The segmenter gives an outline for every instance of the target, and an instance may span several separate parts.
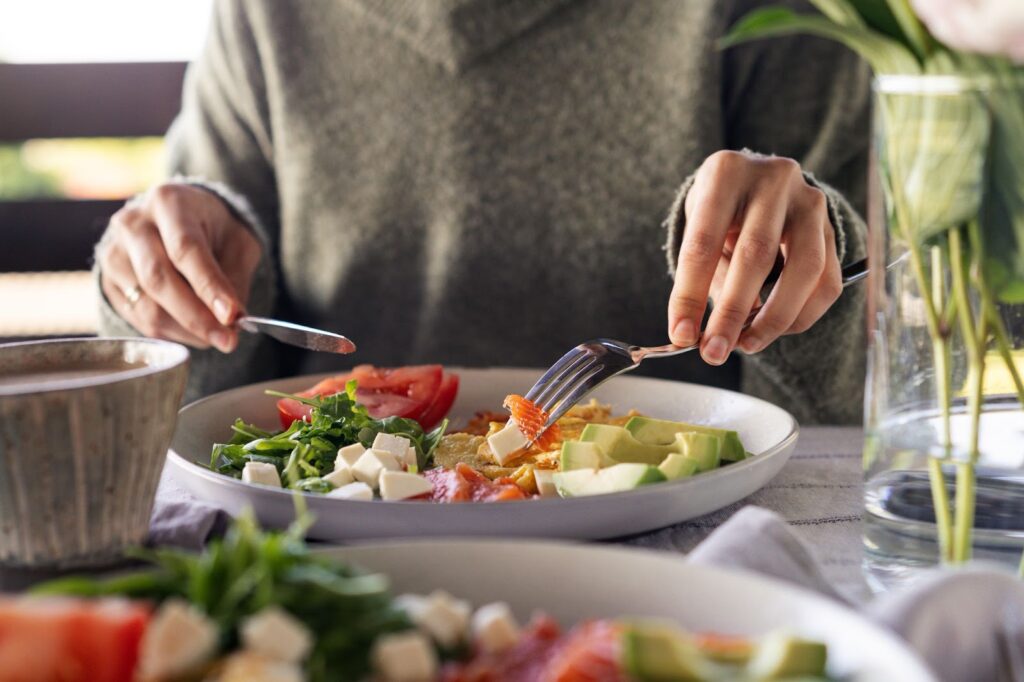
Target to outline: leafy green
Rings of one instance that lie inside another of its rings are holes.
[[[277,468],[283,483],[290,488],[307,492],[329,492],[333,486],[322,478],[333,471],[337,449],[357,442],[369,448],[379,432],[407,437],[416,450],[419,470],[425,470],[432,460],[433,454],[448,425],[447,419],[430,432],[425,432],[418,422],[400,417],[372,418],[364,406],[356,402],[356,381],[349,381],[344,392],[328,396],[304,397],[267,390],[269,395],[297,400],[313,408],[308,422],[295,420],[289,428],[274,434],[239,419],[231,427],[234,435],[229,442],[213,445],[209,468],[220,473],[239,478],[246,463],[251,461],[272,464]]]
[[[372,643],[380,634],[412,628],[406,613],[396,607],[388,591],[388,580],[384,575],[363,573],[353,568],[310,552],[302,539],[312,520],[300,507],[296,522],[285,532],[262,531],[248,512],[238,517],[222,540],[214,540],[202,555],[167,549],[137,553],[152,566],[110,579],[70,578],[42,584],[31,590],[35,594],[85,597],[118,596],[160,602],[173,596],[186,599],[216,622],[221,631],[221,652],[229,652],[237,647],[241,620],[274,604],[301,620],[314,634],[316,642],[307,664],[308,677],[315,682],[342,679],[362,679],[371,670],[368,656]]]

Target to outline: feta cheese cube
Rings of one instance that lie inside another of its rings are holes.
[[[453,648],[462,642],[468,634],[470,618],[472,610],[468,602],[458,600],[443,591],[436,591],[407,610],[411,620],[422,630],[431,636],[437,643],[446,648]]]
[[[371,652],[371,660],[377,673],[384,682],[427,682],[434,679],[438,672],[438,662],[435,650],[427,637],[416,630],[398,633],[382,635],[375,640]]]
[[[400,471],[385,470],[380,474],[379,481],[380,495],[383,500],[401,500],[433,492],[433,485],[428,479],[417,474]]]
[[[300,662],[307,657],[313,646],[313,635],[305,625],[279,606],[270,606],[247,618],[242,623],[240,629],[240,638],[245,648],[260,655],[276,660],[292,663]]]
[[[216,624],[203,613],[182,599],[172,598],[164,602],[155,613],[146,630],[141,642],[138,672],[142,679],[165,679],[183,676],[211,659],[215,653],[218,644],[219,630]]]
[[[249,483],[253,483],[276,487],[281,487],[281,481],[277,469],[273,464],[262,462],[255,462],[249,461],[244,465],[242,473],[242,481]]]
[[[352,468],[366,450],[360,443],[355,443],[341,448],[338,450],[335,462],[335,469],[342,468]]]
[[[365,483],[375,490],[378,486],[380,474],[385,470],[399,471],[401,467],[397,459],[390,452],[372,449],[363,454],[352,468],[352,472],[356,481]]]
[[[385,451],[391,453],[399,462],[404,462],[408,448],[411,446],[411,441],[407,437],[384,433],[378,433],[375,438],[372,447],[373,449]]]
[[[335,489],[351,483],[355,480],[351,469],[347,467],[337,469],[323,477],[323,480],[329,482]]]
[[[512,455],[527,447],[529,441],[519,428],[518,424],[514,420],[510,419],[502,430],[490,435],[487,440],[490,449],[496,462],[503,466],[512,459]]]
[[[497,602],[480,607],[472,617],[471,625],[474,638],[482,650],[488,653],[496,653],[507,649],[513,646],[518,642],[520,635],[519,626],[508,605],[503,602]]]
[[[410,445],[406,452],[404,459],[402,462],[405,465],[406,469],[410,469],[414,467],[418,467],[418,458],[416,449],[414,446]]]
[[[217,682],[306,682],[307,678],[302,669],[298,664],[276,660],[248,651],[241,651],[229,655],[221,662],[219,672],[216,677]]]
[[[364,501],[372,501],[374,497],[373,491],[367,484],[360,482],[353,482],[330,491],[326,495],[329,497],[351,500]]]
[[[541,497],[559,497],[554,478],[556,472],[552,470],[533,469],[536,486]]]

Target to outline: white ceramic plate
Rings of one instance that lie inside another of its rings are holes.
[[[845,682],[935,682],[934,678],[916,656],[894,636],[833,601],[780,582],[754,574],[690,564],[670,553],[612,547],[516,541],[434,540],[328,549],[330,555],[389,575],[395,593],[411,592],[423,594],[441,588],[478,605],[500,600],[509,602],[519,619],[525,622],[536,609],[545,611],[566,626],[592,618],[633,616],[671,619],[687,629],[742,635],[757,635],[779,628],[826,642],[829,648],[829,673]]]
[[[544,537],[586,539],[611,538],[648,531],[708,513],[742,499],[764,485],[780,471],[796,443],[798,428],[795,420],[788,412],[761,400],[722,389],[656,379],[624,376],[611,380],[591,395],[622,413],[634,408],[647,416],[729,427],[738,431],[752,458],[688,479],[651,485],[627,492],[571,499],[535,499],[515,502],[439,504],[419,502],[346,501],[307,493],[307,505],[317,518],[309,537],[327,541],[402,537],[449,536]],[[195,462],[208,462],[212,444],[229,438],[235,417],[268,428],[279,428],[275,399],[263,394],[266,387],[290,393],[306,389],[324,375],[265,382],[217,394],[183,407],[168,457],[169,472],[178,483],[199,498],[216,504],[235,514],[250,505],[264,527],[283,527],[295,516],[291,491],[248,484],[213,472]],[[499,409],[506,394],[525,392],[543,372],[535,369],[454,369],[461,378],[460,393],[450,415],[456,426],[480,410]]]

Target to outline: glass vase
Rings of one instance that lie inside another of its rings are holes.
[[[873,589],[886,589],[913,579],[924,568],[976,559],[995,560],[1017,571],[1024,545],[1024,326],[1024,85],[1010,74],[971,78],[946,76],[879,77],[875,85],[875,122],[870,205],[868,305],[869,347],[865,416],[866,435],[863,459],[865,482],[864,570]]]

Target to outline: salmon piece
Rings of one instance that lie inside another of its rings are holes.
[[[618,623],[607,621],[595,621],[579,625],[569,632],[555,654],[546,666],[540,679],[546,682],[628,682],[629,678],[623,669],[621,663],[621,646],[622,628]]]
[[[557,422],[545,430],[545,426],[550,415],[530,400],[522,396],[514,394],[507,396],[503,404],[509,411],[523,433],[532,443],[542,450],[547,450],[562,440]]]
[[[433,492],[430,499],[436,502],[495,502],[525,499],[527,496],[514,480],[504,477],[491,480],[465,463],[459,462],[454,469],[437,468],[426,471],[423,475],[433,484]]]

